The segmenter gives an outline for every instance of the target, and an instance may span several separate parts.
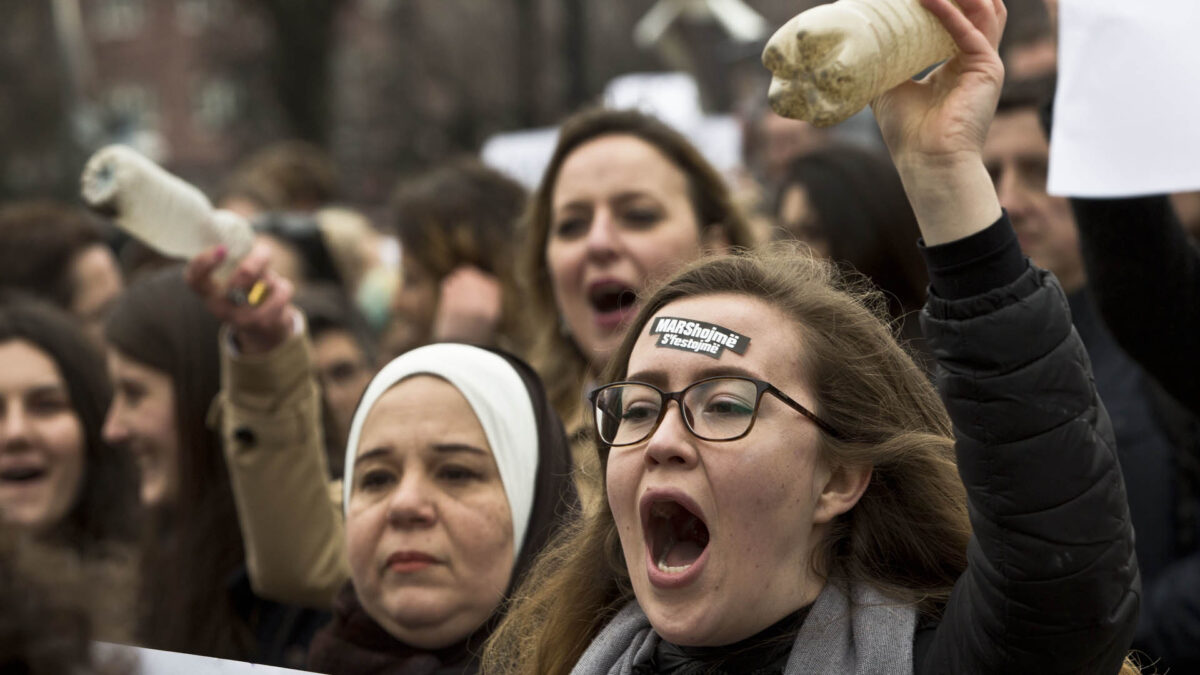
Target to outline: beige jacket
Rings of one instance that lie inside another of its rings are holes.
[[[320,392],[314,373],[311,344],[302,329],[269,354],[258,356],[237,355],[226,327],[221,335],[221,395],[219,399],[220,427],[244,544],[248,571],[253,590],[262,597],[286,603],[328,609],[335,594],[349,578],[339,487],[331,489],[323,445]]]

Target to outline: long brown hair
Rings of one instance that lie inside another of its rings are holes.
[[[570,431],[577,429],[582,420],[582,389],[591,372],[588,358],[571,338],[562,332],[545,254],[553,217],[553,197],[559,172],[567,158],[580,146],[599,137],[611,135],[631,135],[653,146],[684,174],[687,180],[691,204],[701,228],[722,227],[732,247],[749,248],[756,243],[748,222],[732,201],[729,190],[722,178],[685,137],[654,117],[632,110],[593,109],[578,113],[563,123],[557,145],[537,190],[531,199],[526,220],[525,244],[518,260],[518,279],[527,303],[526,313],[532,330],[529,359],[546,383],[549,397]]]
[[[106,336],[111,345],[127,357],[166,374],[171,380],[175,396],[175,417],[179,451],[178,493],[171,504],[154,509],[145,529],[143,545],[140,638],[147,647],[229,658],[245,658],[253,654],[249,628],[236,614],[229,599],[228,581],[245,561],[234,500],[219,435],[207,425],[208,412],[220,388],[218,340],[219,324],[184,282],[181,266],[171,266],[141,279],[130,286],[116,304],[106,326]]]
[[[632,348],[645,323],[663,306],[678,299],[720,293],[735,293],[759,298],[791,317],[806,346],[802,375],[813,387],[818,414],[833,427],[850,431],[846,441],[823,435],[820,450],[831,466],[872,465],[872,481],[858,504],[835,522],[812,563],[833,578],[874,585],[898,601],[915,605],[924,615],[939,616],[958,576],[966,568],[966,547],[970,531],[963,487],[956,470],[949,417],[927,377],[898,343],[889,326],[884,298],[860,279],[845,277],[832,264],[816,259],[803,244],[779,243],[760,253],[704,259],[683,270],[649,297],[601,377],[604,382],[623,379]],[[567,673],[611,615],[634,598],[611,511],[606,504],[546,551],[484,655],[485,672]],[[606,448],[600,447],[600,462],[606,462]]]

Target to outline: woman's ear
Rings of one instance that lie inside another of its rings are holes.
[[[722,254],[729,253],[732,247],[728,234],[726,225],[722,223],[711,223],[702,229],[701,238],[701,244],[704,252],[710,254]]]
[[[869,485],[873,468],[867,464],[862,466],[845,466],[837,468],[831,472],[819,497],[813,516],[814,524],[828,523],[855,506]]]

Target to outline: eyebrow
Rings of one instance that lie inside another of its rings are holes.
[[[759,375],[737,365],[713,365],[701,369],[693,375],[695,376],[692,382],[712,377],[727,376],[737,376],[761,379]],[[628,374],[625,379],[640,381],[659,386],[664,386],[669,379],[669,375],[667,371],[650,369]]]
[[[623,205],[629,202],[644,199],[659,203],[661,200],[648,192],[642,191],[624,191],[610,197],[608,200],[619,205]],[[552,210],[556,212],[562,212],[574,210],[590,210],[593,200],[587,199],[575,199],[555,207],[552,204]]]
[[[626,191],[617,194],[612,197],[610,201],[621,204],[641,199],[646,199],[657,202],[658,198],[648,192],[642,191]]]
[[[484,457],[488,457],[489,453],[483,449],[472,445],[460,443],[438,443],[428,447],[437,454],[441,455],[461,453],[472,454]],[[392,448],[385,446],[377,446],[358,455],[355,461],[358,462],[387,455],[392,452]]]
[[[27,390],[26,395],[31,397],[33,396],[56,395],[68,395],[68,390],[64,384],[53,383],[55,384],[46,384],[36,385]]]
[[[442,454],[464,453],[473,454],[488,457],[490,453],[481,448],[469,444],[453,443],[443,443],[441,444],[435,444],[431,447],[436,453]]]
[[[142,392],[146,392],[148,389],[142,381],[131,377],[120,377],[115,380],[114,384],[116,388],[127,391]]]

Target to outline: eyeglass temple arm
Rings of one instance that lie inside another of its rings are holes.
[[[814,413],[772,385],[768,385],[767,391],[771,393],[798,412],[807,418],[823,431],[838,440],[847,440],[847,436],[823,420]]]

